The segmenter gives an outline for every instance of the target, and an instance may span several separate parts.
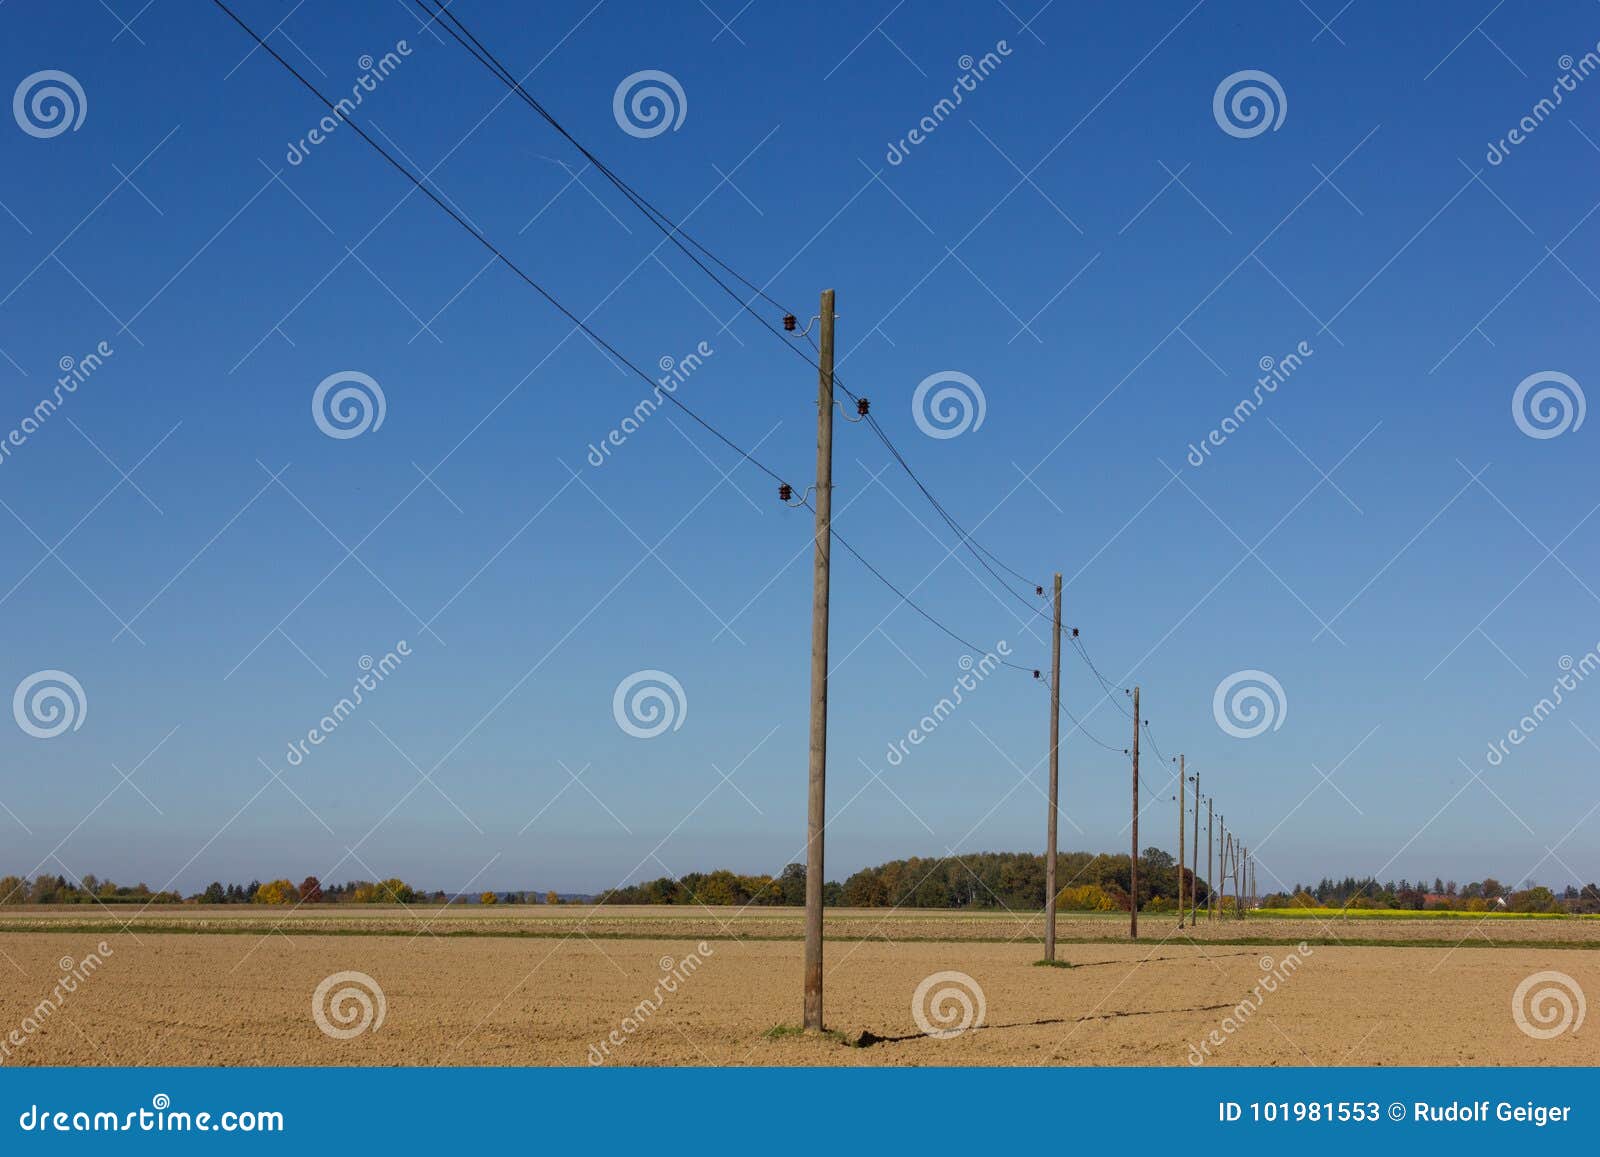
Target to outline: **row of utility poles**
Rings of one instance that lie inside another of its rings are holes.
[[[823,1030],[823,913],[827,730],[833,416],[834,407],[835,292],[829,288],[821,293],[817,363],[819,371],[817,458],[814,497],[815,512],[806,871],[804,970],[804,1030]],[[1053,580],[1053,630],[1050,693],[1048,810],[1046,859],[1045,960],[1055,961],[1061,680],[1061,574]],[[1195,886],[1198,864],[1199,775],[1186,776],[1185,756],[1178,756],[1179,852],[1177,864],[1179,927],[1184,927],[1186,899],[1190,925],[1198,923],[1198,905]],[[1207,919],[1216,919],[1219,907],[1213,865],[1215,835],[1221,835],[1222,907],[1225,914],[1227,878],[1232,875],[1237,914],[1243,917],[1242,895],[1254,896],[1253,865],[1246,850],[1225,827],[1225,818],[1218,815],[1213,829],[1213,800],[1207,797]],[[1140,687],[1131,688],[1133,714],[1130,885],[1130,939],[1138,937]],[[1194,782],[1194,834],[1190,885],[1186,894],[1184,880],[1186,783]]]

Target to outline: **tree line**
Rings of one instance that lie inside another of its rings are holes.
[[[15,875],[0,876],[0,905],[37,904],[242,904],[297,905],[312,903],[447,904],[454,898],[443,891],[423,892],[394,877],[381,881],[349,881],[342,884],[323,884],[313,875],[296,884],[287,877],[268,881],[253,880],[247,884],[212,882],[204,890],[186,896],[173,890],[153,891],[143,883],[122,886],[89,874],[74,882],[61,875],[39,875],[31,881]],[[562,898],[554,892],[483,892],[476,897],[479,903],[563,903]]]
[[[1040,910],[1045,904],[1044,857],[1036,853],[980,852],[960,856],[895,859],[825,884],[824,904],[834,907]],[[0,904],[244,904],[291,905],[339,903],[427,905],[457,902],[459,895],[417,889],[397,878],[324,884],[311,875],[296,884],[289,877],[243,884],[215,882],[188,896],[172,890],[153,891],[146,884],[122,885],[89,874],[75,881],[61,875],[0,876]],[[1600,914],[1600,887],[1567,885],[1560,893],[1539,884],[1513,890],[1492,877],[1462,885],[1436,878],[1433,882],[1347,877],[1265,894],[1258,902],[1263,909],[1328,908]],[[778,875],[745,875],[722,869],[619,886],[585,901],[616,905],[801,906],[805,903],[806,866],[792,862]],[[1058,855],[1058,911],[1128,911],[1132,905],[1129,855],[1064,851]],[[1138,905],[1141,911],[1175,911],[1181,870],[1186,901],[1192,893],[1205,906],[1210,892],[1208,884],[1162,849],[1151,847],[1139,856]],[[563,903],[557,892],[485,891],[473,898],[481,905]]]
[[[855,872],[844,881],[825,884],[824,903],[830,906],[1041,910],[1045,902],[1044,856],[1030,853],[982,852],[953,857],[899,859]],[[789,864],[779,876],[746,876],[724,870],[667,877],[612,889],[596,901],[610,904],[803,905],[805,900],[805,865]],[[1129,910],[1131,856],[1067,852],[1058,854],[1058,909],[1096,911]],[[1173,856],[1157,848],[1148,848],[1139,858],[1139,901],[1141,910],[1176,910],[1179,869]],[[1195,877],[1186,867],[1183,874],[1186,897]],[[1200,880],[1197,893],[1201,904],[1206,902],[1208,887]]]
[[[1315,885],[1296,884],[1290,892],[1275,892],[1261,898],[1262,908],[1327,907],[1359,909],[1448,910],[1475,912],[1501,911],[1543,913],[1600,914],[1600,887],[1591,882],[1580,888],[1569,884],[1559,893],[1541,884],[1518,889],[1509,888],[1493,877],[1463,885],[1435,877],[1430,887],[1426,881],[1393,880],[1381,883],[1372,877],[1361,878],[1347,877],[1342,880],[1324,878]]]

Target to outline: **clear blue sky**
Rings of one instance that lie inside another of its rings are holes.
[[[459,0],[466,22],[590,148],[805,321],[824,286],[838,289],[840,370],[937,495],[1002,559],[1039,583],[1065,572],[1067,619],[1116,688],[1138,682],[1160,750],[1184,753],[1261,861],[1263,887],[1326,873],[1582,882],[1600,876],[1600,681],[1583,684],[1496,767],[1486,753],[1600,637],[1593,420],[1553,438],[1529,438],[1512,418],[1517,384],[1547,370],[1595,385],[1600,79],[1580,80],[1497,165],[1485,157],[1600,38],[1596,5],[1164,4],[1081,7],[1064,3],[552,5]],[[715,866],[774,872],[801,853],[806,771],[811,515],[779,504],[772,482],[671,409],[654,415],[597,469],[585,457],[646,392],[342,126],[293,165],[285,156],[326,110],[212,5],[108,2],[0,8],[3,91],[44,69],[70,73],[87,103],[81,125],[50,136],[0,117],[0,437],[52,392],[61,358],[114,353],[0,464],[0,680],[7,695],[36,671],[69,671],[88,700],[80,727],[48,740],[0,726],[0,871],[60,870],[197,889],[213,878],[399,875],[424,886],[572,889]],[[686,262],[572,148],[401,0],[328,8],[239,0],[236,10],[326,93],[347,95],[369,56],[410,49],[354,116],[626,356],[643,366],[713,348],[677,395],[798,486],[812,473],[815,375]],[[995,673],[897,767],[885,754],[956,683],[964,651],[835,551],[829,876],[898,855],[1043,847],[1047,694],[1024,673]],[[969,641],[1047,665],[1039,623],[960,551],[866,426],[838,426],[837,527],[878,567]],[[1071,653],[1064,699],[1112,753],[1074,732],[1063,755],[1064,846],[1125,850],[1128,725]],[[647,668],[672,673],[689,705],[680,728],[639,740],[613,720],[614,689]],[[1269,671],[1288,700],[1279,728],[1245,740],[1218,727],[1212,693],[1234,671]],[[313,390],[340,370],[370,374],[386,398],[382,427],[337,440],[312,421]],[[941,440],[912,421],[917,383],[943,370],[970,374],[986,398],[983,425]],[[1219,82],[1242,69],[1270,73],[1284,94],[1282,123],[1251,137],[1224,132],[1212,110]],[[676,78],[687,106],[676,130],[634,137],[612,115],[617,85],[647,68]],[[287,751],[400,639],[412,654],[298,767]],[[1199,468],[1185,458],[1255,388],[1259,361],[1314,351]],[[1145,843],[1175,844],[1169,775],[1147,749]],[[1004,40],[1008,52],[947,116],[934,111],[965,69]],[[885,156],[926,115],[939,121],[898,165]]]

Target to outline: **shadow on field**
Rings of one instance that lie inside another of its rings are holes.
[[[1095,1014],[1072,1018],[1048,1018],[1003,1024],[985,1024],[963,1030],[963,1034],[1009,1029],[1059,1025],[1138,1016],[1169,1015],[1207,1011],[1220,1011],[1237,1007],[1232,1003],[1180,1008],[1147,1010],[1129,1010]],[[901,1043],[926,1038],[929,1034],[919,1032],[897,1036],[881,1036],[865,1029],[860,1035],[850,1042],[853,1047],[864,1048],[879,1044]]]

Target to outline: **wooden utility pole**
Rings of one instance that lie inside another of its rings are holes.
[[[1225,825],[1225,816],[1218,815],[1218,830],[1220,847],[1219,854],[1219,882],[1220,886],[1218,906],[1220,918],[1226,918],[1226,888],[1229,869],[1228,864],[1229,839]]]
[[[1185,756],[1181,753],[1178,758],[1179,768],[1178,789],[1176,795],[1178,803],[1178,842],[1179,854],[1177,862],[1178,891],[1177,902],[1180,930],[1185,926],[1185,888],[1184,884],[1186,816],[1185,812],[1186,792]]]
[[[1059,752],[1061,688],[1061,609],[1062,577],[1059,572],[1054,575],[1053,592],[1053,622],[1050,727],[1049,774],[1046,867],[1045,960],[1052,963],[1056,957],[1056,918]]]
[[[1240,867],[1243,856],[1243,844],[1235,837],[1232,862],[1233,870],[1232,883],[1234,888],[1235,908],[1235,918],[1239,918],[1242,914],[1243,906],[1243,899],[1240,887]]]
[[[1132,773],[1132,847],[1130,863],[1130,939],[1136,940],[1138,935],[1138,841],[1139,805],[1139,747],[1141,718],[1140,713],[1140,688],[1136,685],[1132,690],[1133,712]]]
[[[1239,870],[1239,876],[1236,886],[1236,894],[1240,899],[1239,914],[1241,920],[1245,918],[1249,900],[1249,849],[1245,846],[1241,851]]]
[[[1208,797],[1207,802],[1208,828],[1208,868],[1207,872],[1208,892],[1208,922],[1215,919],[1215,882],[1213,853],[1214,847],[1213,800]]]
[[[1190,927],[1197,926],[1197,907],[1198,849],[1198,821],[1200,801],[1200,776],[1198,772],[1193,778],[1195,786],[1194,801],[1193,837],[1191,855],[1192,861],[1190,883]]]
[[[832,438],[834,415],[834,291],[828,288],[821,293],[819,348],[818,438],[815,489],[815,523],[808,794],[806,908],[804,960],[804,1030],[811,1033],[823,1030],[823,924],[825,797],[830,588]]]
[[[1245,893],[1247,900],[1247,909],[1253,909],[1255,905],[1254,888],[1254,864],[1253,855],[1247,851],[1245,866]]]

